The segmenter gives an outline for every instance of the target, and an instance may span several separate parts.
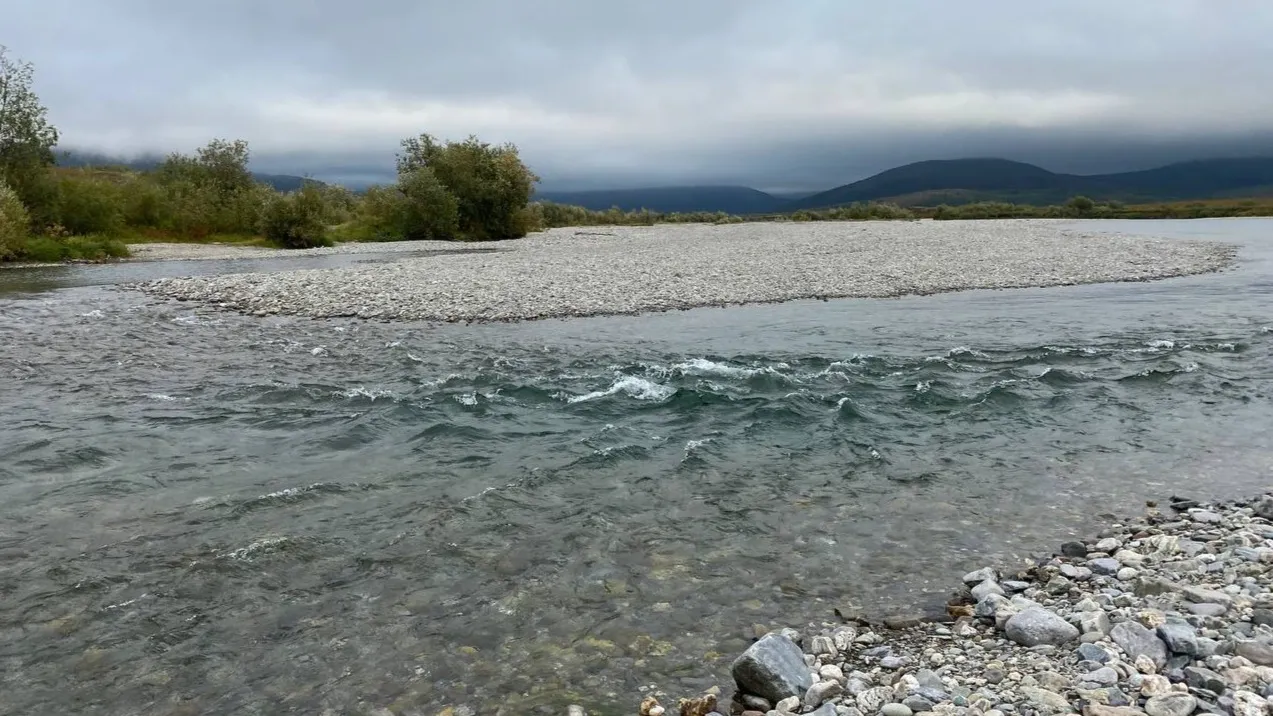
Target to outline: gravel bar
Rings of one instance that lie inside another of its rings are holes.
[[[1114,525],[1094,539],[1064,543],[1054,555],[1002,570],[990,566],[967,574],[947,607],[949,619],[941,624],[903,615],[872,624],[842,613],[840,621],[772,631],[757,627],[754,643],[733,663],[734,691],[728,701],[720,688],[675,703],[656,688],[640,703],[640,715],[735,716],[1045,716],[1079,713],[1089,716],[1267,716],[1273,712],[1273,495],[1254,500],[1207,505],[1174,496],[1166,508],[1151,504],[1145,515]]]
[[[1217,271],[1231,264],[1236,249],[1225,244],[1074,232],[1048,220],[764,223],[555,229],[515,241],[445,246],[504,249],[496,252],[431,256],[357,267],[164,279],[126,286],[159,296],[203,302],[248,314],[448,321],[510,321],[562,317],[622,314],[814,298],[885,297],[975,289],[1038,287],[1118,281],[1140,281]],[[376,247],[422,248],[417,243],[358,245],[356,251]],[[314,252],[348,250],[343,246]]]

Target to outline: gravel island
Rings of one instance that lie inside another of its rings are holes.
[[[447,245],[454,249],[485,249],[346,268],[162,279],[128,286],[158,296],[201,302],[248,314],[447,321],[510,321],[562,317],[623,314],[815,298],[884,297],[975,289],[1039,287],[1119,281],[1143,281],[1222,270],[1233,260],[1234,248],[1215,242],[1169,240],[1069,231],[1060,222],[1044,220],[987,221],[799,222],[555,229],[515,241]],[[353,245],[317,251],[359,251],[390,246],[402,251],[437,247],[440,242],[406,242],[399,244]]]

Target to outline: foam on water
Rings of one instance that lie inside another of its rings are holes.
[[[623,375],[618,377],[609,388],[580,395],[568,397],[567,402],[572,404],[592,401],[616,395],[624,394],[634,399],[646,401],[660,401],[668,399],[676,392],[675,388],[654,382],[638,376]]]

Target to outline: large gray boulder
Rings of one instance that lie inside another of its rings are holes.
[[[1129,661],[1134,661],[1137,656],[1144,655],[1151,659],[1160,670],[1166,663],[1168,658],[1168,649],[1166,643],[1157,636],[1155,632],[1150,630],[1136,622],[1125,621],[1117,624],[1110,631],[1110,638],[1126,653]]]
[[[1010,618],[1005,625],[1006,637],[1023,646],[1030,647],[1042,645],[1063,645],[1079,638],[1079,630],[1074,626],[1056,614],[1041,607],[1030,607]]]
[[[741,692],[762,696],[773,704],[794,696],[803,697],[813,684],[813,676],[805,661],[800,647],[791,639],[776,633],[770,633],[756,642],[733,662],[732,675]]]

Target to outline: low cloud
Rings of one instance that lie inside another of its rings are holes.
[[[68,146],[118,153],[188,151],[214,137],[245,138],[262,168],[340,176],[387,174],[399,139],[419,133],[515,142],[548,184],[735,182],[772,186],[826,186],[913,159],[991,154],[1025,159],[1052,158],[1066,167],[1151,163],[1193,153],[1268,152],[1273,113],[1273,49],[1273,4],[1156,0],[1042,2],[901,0],[871,2],[744,0],[618,4],[572,0],[443,2],[302,0],[226,0],[216,4],[125,0],[106,2],[0,0],[1,43],[37,66],[37,86]]]

